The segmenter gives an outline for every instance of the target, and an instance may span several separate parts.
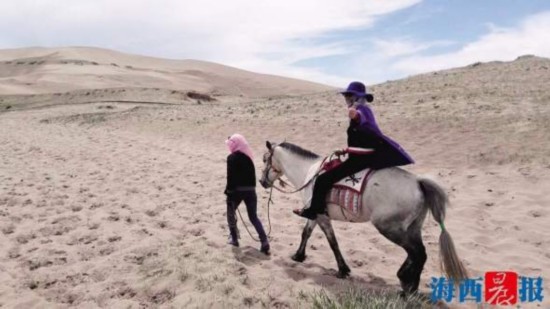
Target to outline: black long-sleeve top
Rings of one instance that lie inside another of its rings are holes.
[[[231,193],[235,191],[248,190],[254,190],[256,183],[255,167],[253,162],[248,156],[241,152],[237,151],[227,156],[227,183],[225,193]]]

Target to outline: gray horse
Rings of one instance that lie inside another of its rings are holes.
[[[307,242],[314,228],[318,223],[327,238],[338,264],[338,277],[345,278],[351,273],[341,253],[330,220],[353,222],[366,222],[371,221],[380,233],[394,243],[402,247],[407,253],[407,258],[396,273],[404,293],[412,293],[418,290],[421,273],[427,258],[426,252],[421,235],[421,229],[429,209],[441,228],[441,233],[439,238],[441,263],[446,275],[456,283],[467,277],[467,273],[458,257],[451,237],[443,224],[448,199],[442,188],[433,181],[420,178],[400,168],[395,167],[378,170],[372,174],[362,196],[362,207],[356,215],[335,204],[327,204],[327,215],[319,215],[316,220],[308,220],[303,230],[300,246],[292,259],[301,263],[306,257],[305,251]],[[264,166],[260,182],[264,188],[272,187],[276,180],[285,175],[291,184],[301,192],[304,203],[306,205],[311,197],[313,181],[310,181],[318,172],[323,159],[314,153],[287,142],[278,145],[267,141],[266,145],[269,150],[263,155]]]

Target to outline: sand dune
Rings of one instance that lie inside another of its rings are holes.
[[[105,49],[82,47],[70,48],[32,48],[0,51],[0,94],[38,94],[60,92],[83,89],[128,88],[155,88],[175,90],[191,90],[218,95],[230,95],[252,97],[262,97],[275,95],[311,93],[331,89],[325,85],[299,80],[255,73],[213,63],[193,60],[171,60],[127,54]]]
[[[0,304],[5,307],[33,308],[56,307],[101,308],[183,307],[188,308],[308,308],[310,293],[323,288],[334,294],[351,285],[366,289],[400,289],[395,273],[406,256],[404,251],[380,235],[370,224],[334,223],[342,252],[352,270],[351,279],[337,280],[335,259],[320,229],[313,232],[304,264],[290,260],[298,245],[304,221],[290,212],[300,204],[299,196],[273,192],[274,204],[270,210],[272,255],[266,258],[241,226],[241,247],[237,249],[227,246],[224,196],[226,148],[223,142],[229,133],[242,132],[252,144],[258,174],[266,140],[278,142],[287,140],[323,155],[345,144],[346,113],[341,98],[330,89],[322,88],[317,94],[303,95],[314,89],[289,81],[287,87],[301,89],[295,95],[285,91],[262,97],[264,89],[249,96],[213,94],[208,88],[189,86],[173,72],[165,75],[182,88],[155,90],[157,72],[140,75],[151,78],[151,84],[130,74],[121,78],[125,92],[112,92],[80,76],[68,88],[44,86],[45,90],[67,94],[29,95],[34,86],[0,96],[0,229],[0,245],[5,248],[0,260]],[[524,276],[543,276],[545,292],[550,288],[549,196],[545,193],[550,185],[550,120],[548,59],[524,57],[510,63],[485,63],[371,86],[377,100],[372,105],[382,129],[411,153],[418,163],[405,169],[434,179],[444,186],[451,200],[446,221],[461,257],[474,277],[490,270],[513,270]],[[430,278],[440,276],[437,247],[439,227],[429,216],[422,231],[429,257],[422,275],[421,290],[428,293]],[[31,49],[23,51],[0,52],[1,60],[44,57],[52,50]],[[260,216],[267,226],[267,191],[258,187]],[[142,58],[117,54],[119,65],[135,65]],[[189,90],[211,95],[216,100],[210,101],[188,97]],[[66,66],[59,65],[59,74],[81,74]],[[147,70],[170,70],[157,61]],[[6,79],[19,77],[12,75],[2,77],[0,85],[7,86]],[[143,82],[142,88],[127,86],[134,82]],[[550,307],[547,296],[540,307]],[[263,84],[262,75],[255,80]]]

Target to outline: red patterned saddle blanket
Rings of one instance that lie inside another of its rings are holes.
[[[335,184],[328,195],[327,202],[328,203],[336,204],[357,215],[362,205],[361,196],[373,171],[372,169],[365,169],[365,170],[346,177]]]

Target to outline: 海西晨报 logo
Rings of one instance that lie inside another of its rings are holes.
[[[456,285],[453,280],[442,277],[438,278],[432,277],[431,287],[432,289],[432,301],[436,302],[440,300],[447,302],[451,302],[456,299],[460,303],[470,302],[479,303],[485,303],[493,305],[514,305],[519,302],[524,303],[542,302],[543,298],[543,281],[542,277],[532,277],[518,276],[518,273],[507,271],[493,271],[486,272],[484,277],[470,278],[463,280]]]

